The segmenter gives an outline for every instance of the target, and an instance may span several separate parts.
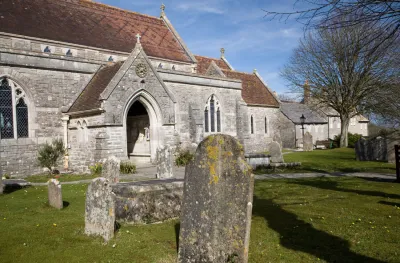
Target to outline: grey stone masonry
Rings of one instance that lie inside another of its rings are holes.
[[[169,178],[173,177],[173,170],[172,153],[170,147],[166,146],[157,149],[157,178]]]
[[[89,186],[87,192],[86,196],[85,219],[85,234],[89,235],[100,236],[107,242],[114,237],[115,225],[115,195],[112,190],[109,180],[100,177],[93,180]]]
[[[112,183],[117,183],[119,182],[120,172],[120,160],[114,156],[110,156],[104,163],[102,169],[102,177],[106,178],[107,179]]]
[[[248,254],[253,196],[254,179],[250,166],[246,163],[242,145],[233,137],[226,135],[213,135],[206,138],[198,147],[193,161],[188,165],[186,169],[181,217],[181,225],[179,239],[179,251],[178,262],[183,263],[195,262],[216,263],[235,262],[246,263],[248,259]]]
[[[63,208],[62,191],[61,185],[59,181],[55,179],[52,179],[48,181],[48,199],[49,205],[53,207],[58,209],[62,209]]]
[[[313,139],[312,135],[308,132],[307,131],[304,135],[303,142],[303,150],[306,151],[313,151]]]
[[[274,141],[270,143],[269,148],[270,153],[271,157],[270,161],[272,162],[270,163],[282,163],[284,162],[280,145],[276,142]]]
[[[385,138],[381,137],[377,137],[369,140],[362,138],[358,141],[357,141],[355,145],[356,159],[359,161],[388,161],[388,155],[387,142]]]

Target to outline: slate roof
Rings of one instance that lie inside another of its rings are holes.
[[[254,74],[240,72],[228,70],[223,70],[224,74],[229,78],[242,80],[242,97],[246,103],[251,104],[264,105],[266,106],[279,107],[279,103],[268,89],[259,78],[259,77]]]
[[[136,44],[136,34],[142,34],[141,42],[146,54],[150,56],[186,62],[192,62],[189,56],[162,19],[128,11],[86,0],[7,0],[0,2],[0,32],[15,34],[58,41],[123,52],[131,52]]]
[[[301,124],[300,119],[303,113],[305,118],[306,116],[305,123],[308,124],[318,124],[327,123],[327,122],[326,118],[317,113],[317,111],[311,109],[309,105],[304,104],[295,102],[282,102],[281,105],[281,110],[283,114],[289,118],[293,123],[297,124]]]
[[[114,76],[118,71],[124,62],[116,62],[118,63],[109,64],[102,66],[95,74],[91,80],[70,108],[69,112],[77,112],[98,109],[101,107],[100,94],[103,92]]]
[[[220,59],[212,58],[196,55],[195,56],[195,57],[198,63],[197,66],[197,73],[200,74],[204,75],[212,62],[213,61],[215,62],[220,69],[230,70],[230,68],[228,65],[224,60]]]

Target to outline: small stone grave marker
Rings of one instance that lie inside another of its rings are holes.
[[[157,178],[169,178],[173,177],[173,167],[172,156],[170,148],[167,146],[162,147],[158,148],[157,153]]]
[[[107,243],[114,235],[115,227],[115,196],[112,190],[109,180],[105,178],[99,178],[95,178],[91,183],[88,188],[86,196],[85,219],[85,232],[87,235],[102,236]]]
[[[62,191],[61,185],[59,181],[55,179],[52,179],[48,181],[48,197],[49,205],[53,207],[58,209],[62,209],[63,208]]]
[[[307,131],[304,135],[303,142],[303,151],[313,151],[313,139],[312,135],[308,132]]]
[[[270,161],[273,163],[282,163],[284,162],[281,149],[280,144],[274,141],[269,144],[269,150],[271,157]]]
[[[198,147],[194,159],[186,168],[179,240],[179,250],[178,263],[185,263],[210,262],[216,263],[237,262],[246,263],[248,259],[248,254],[253,196],[253,188],[254,180],[250,166],[246,163],[242,147],[236,139],[227,135],[215,135],[207,137]]]
[[[102,177],[106,178],[107,179],[112,183],[117,183],[119,182],[120,172],[120,160],[114,156],[110,156],[104,163],[102,169]]]

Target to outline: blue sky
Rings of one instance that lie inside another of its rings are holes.
[[[129,10],[154,16],[159,16],[161,3],[165,3],[167,16],[192,52],[197,55],[219,58],[221,46],[226,49],[226,57],[235,70],[247,72],[252,72],[255,68],[272,89],[281,94],[290,91],[285,82],[278,74],[289,58],[293,49],[298,45],[298,41],[303,35],[303,30],[300,24],[292,20],[286,22],[272,21],[264,17],[265,13],[263,9],[278,11],[293,11],[294,0],[213,0],[203,0],[199,1],[185,0],[94,0],[99,2]]]

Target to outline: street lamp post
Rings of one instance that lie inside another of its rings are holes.
[[[304,128],[305,130],[304,126],[306,118],[303,113],[302,116],[300,118],[301,127],[302,131],[302,139],[303,149],[304,147]]]

